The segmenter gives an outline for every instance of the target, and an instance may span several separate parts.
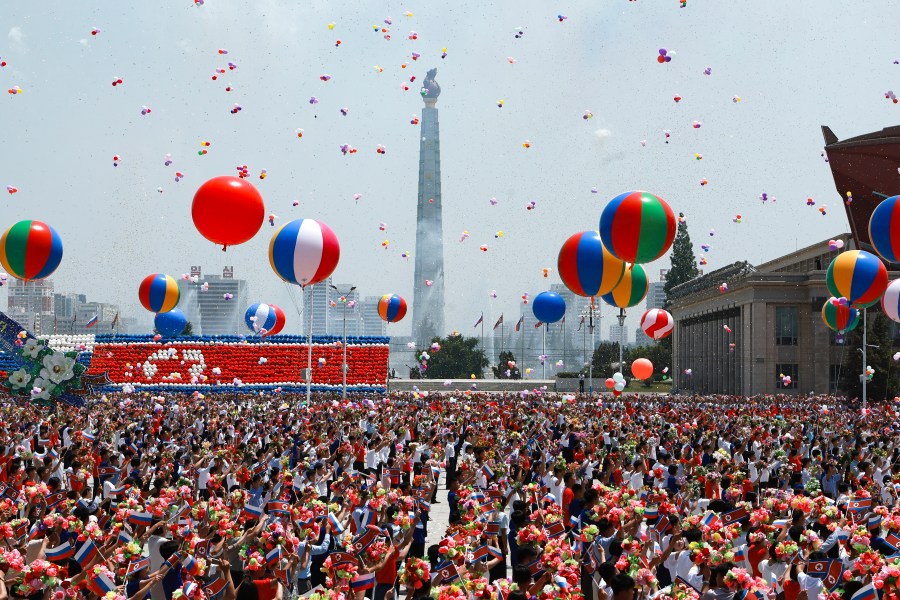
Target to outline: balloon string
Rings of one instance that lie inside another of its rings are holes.
[[[227,245],[223,245],[222,250],[224,252],[228,251],[227,250]]]

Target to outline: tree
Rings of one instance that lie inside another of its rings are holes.
[[[518,366],[509,367],[508,364],[510,361],[515,362],[515,356],[511,351],[507,350],[500,353],[497,366],[491,367],[496,379],[521,379],[521,373]]]
[[[664,308],[668,308],[672,303],[672,292],[673,288],[696,278],[701,275],[697,262],[685,219],[683,213],[679,213],[679,221],[676,235],[674,239],[670,258],[671,266],[667,274],[664,285],[665,299]],[[671,358],[672,352],[672,336],[670,335],[657,343],[666,349]]]
[[[893,365],[892,355],[894,351],[891,336],[891,323],[881,310],[875,308],[868,310],[867,345],[867,362],[875,371],[873,378],[867,384],[867,398],[875,401],[893,397],[900,388],[900,373]],[[862,384],[859,377],[864,368],[860,351],[862,347],[862,316],[860,324],[853,330],[845,335],[845,348],[839,384],[841,390],[851,397],[862,398]],[[802,390],[802,382],[798,382]]]
[[[601,342],[594,352],[592,359],[594,373],[594,377],[610,377],[613,373],[615,369],[613,364],[618,363],[619,355],[619,344],[614,342]]]
[[[645,358],[651,361],[654,367],[654,380],[662,378],[662,369],[669,367],[671,372],[671,347],[658,342],[653,342],[646,345],[638,346],[626,350],[623,359],[625,363],[627,372],[622,373],[627,377],[631,377],[630,364],[635,360],[639,358]]]
[[[417,356],[425,352],[431,357],[427,360],[427,368],[422,372],[423,377],[431,379],[468,379],[473,373],[478,378],[482,377],[483,370],[489,363],[482,349],[478,348],[479,344],[479,339],[475,337],[464,337],[460,335],[451,335],[445,338],[433,337],[432,342],[440,345],[440,350],[432,351],[431,349],[417,350]]]
[[[665,308],[672,304],[671,292],[673,288],[697,277],[701,274],[697,264],[692,243],[688,232],[687,223],[683,218],[683,213],[679,213],[679,222],[673,244],[671,258],[671,267],[667,273],[664,288],[666,296]]]

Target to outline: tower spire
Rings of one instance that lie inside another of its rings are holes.
[[[412,336],[420,347],[427,347],[433,337],[444,335],[444,283],[439,125],[436,103],[441,90],[435,79],[437,69],[432,69],[427,72],[421,93],[425,106],[422,111],[418,187],[416,245]]]

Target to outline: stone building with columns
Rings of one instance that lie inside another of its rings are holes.
[[[742,261],[709,273],[673,288],[670,309],[676,323],[673,333],[673,370],[674,390],[710,394],[753,395],[763,393],[832,393],[839,378],[843,352],[856,351],[843,345],[843,338],[826,327],[821,316],[822,306],[830,296],[826,286],[826,269],[838,252],[830,250],[826,240],[757,266]],[[854,249],[854,244],[849,233],[834,237],[843,241],[846,249]],[[790,385],[784,386],[782,375],[791,377]],[[727,284],[727,291],[720,291],[721,284]]]

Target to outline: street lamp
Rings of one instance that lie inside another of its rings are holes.
[[[343,338],[342,385],[342,398],[346,401],[347,391],[347,346],[346,323],[346,311],[348,303],[352,303],[349,308],[355,307],[355,302],[348,300],[347,296],[355,290],[357,286],[351,286],[347,293],[337,298],[343,305],[342,311],[343,321]],[[339,293],[338,288],[333,284],[329,284],[332,289]]]

